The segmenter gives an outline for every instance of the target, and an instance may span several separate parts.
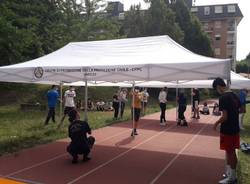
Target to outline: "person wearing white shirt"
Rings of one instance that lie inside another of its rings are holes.
[[[167,87],[163,87],[165,88],[162,88],[160,92],[158,97],[160,105],[161,110],[160,121],[160,125],[166,125],[165,111],[166,111],[167,95]]]
[[[147,88],[145,88],[142,93],[143,98],[142,99],[142,114],[145,115],[148,102],[149,94],[147,91]]]
[[[59,129],[63,124],[63,122],[66,116],[67,114],[68,116],[69,112],[75,109],[75,104],[74,99],[76,96],[75,90],[73,86],[71,86],[70,85],[69,90],[65,91],[64,96],[64,114],[58,127]]]
[[[118,97],[119,101],[119,107],[120,105],[119,109],[120,108],[119,112],[120,110],[120,117],[122,120],[125,107],[125,103],[127,102],[127,91],[124,87],[120,92]]]

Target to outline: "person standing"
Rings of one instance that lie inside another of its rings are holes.
[[[120,109],[119,107],[120,111],[120,117],[122,120],[124,111],[125,108],[125,105],[127,101],[127,91],[124,87],[120,92],[119,95],[118,100],[119,98],[119,101],[120,105],[119,103]]]
[[[216,78],[213,82],[213,88],[221,95],[219,98],[219,110],[222,111],[222,115],[219,120],[216,121],[213,128],[216,130],[218,125],[220,125],[220,149],[225,150],[226,156],[226,175],[227,177],[220,181],[218,182],[221,184],[235,183],[237,181],[236,176],[236,170],[237,162],[236,149],[239,149],[240,143],[239,130],[239,115],[240,101],[236,94],[234,94],[231,90],[227,89],[226,85],[223,79],[219,78]]]
[[[147,88],[145,88],[142,92],[142,97],[143,95],[142,102],[142,114],[145,115],[148,103],[149,95],[148,91],[147,93]]]
[[[160,106],[161,111],[160,120],[160,125],[166,125],[165,111],[166,111],[167,95],[167,87],[163,87],[165,88],[162,88],[159,94],[158,98]]]
[[[182,93],[179,93],[178,98],[178,119],[177,126],[188,126],[187,122],[185,118],[185,115],[184,114],[186,110],[187,102],[186,98],[184,94],[184,92],[180,92]]]
[[[116,94],[114,94],[113,97],[112,107],[114,108],[114,119],[117,119],[118,118],[119,108],[119,102],[118,95]]]
[[[52,120],[55,124],[55,109],[57,102],[59,98],[59,94],[57,90],[57,87],[54,85],[53,84],[51,88],[47,93],[48,107],[49,109],[46,120],[45,121],[44,125],[48,125],[49,120],[52,118]]]
[[[58,127],[59,129],[63,124],[63,122],[65,118],[65,116],[69,114],[69,112],[75,109],[75,104],[74,99],[76,96],[75,90],[73,86],[70,86],[68,91],[67,89],[64,94],[64,100],[63,98],[64,106],[64,114]]]
[[[240,109],[239,120],[239,126],[241,130],[244,130],[243,124],[244,116],[246,112],[246,106],[247,102],[246,100],[247,94],[247,90],[245,89],[241,89],[239,93],[239,97],[241,105]]]
[[[131,92],[132,101],[131,110],[132,120],[134,120],[134,124],[133,129],[131,135],[131,136],[138,135],[137,129],[140,116],[141,106],[142,94],[140,92],[138,87],[135,87],[134,91]]]
[[[199,103],[200,99],[199,90],[197,89],[193,89],[192,94],[193,98],[192,107],[193,114],[192,118],[200,119],[199,112]]]

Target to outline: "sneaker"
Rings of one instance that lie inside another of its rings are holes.
[[[225,173],[222,174],[223,179],[227,178],[229,176]]]
[[[182,125],[180,126],[188,126],[187,122],[184,121]]]
[[[225,178],[219,181],[219,184],[237,184],[237,179],[233,180],[227,177],[228,178]]]
[[[74,164],[78,163],[78,157],[73,157],[72,164]]]
[[[177,126],[181,126],[181,122],[180,119],[177,123]]]
[[[167,124],[165,122],[161,122],[160,124],[161,126],[165,126]]]
[[[89,161],[90,159],[91,161],[91,158],[87,156],[86,157],[84,156],[82,161],[85,162]]]
[[[137,131],[134,131],[134,135],[138,135]]]
[[[200,119],[200,115],[199,117],[198,115],[196,119]]]

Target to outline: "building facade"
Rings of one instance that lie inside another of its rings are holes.
[[[191,0],[186,0],[187,5],[189,6],[192,14],[196,15],[199,19],[203,26],[203,30],[207,33],[211,40],[211,44],[214,51],[214,56],[217,58],[231,58],[232,64],[232,70],[236,71],[235,70],[236,65],[237,33],[237,27],[243,17],[241,10],[239,8],[238,4],[226,4],[216,5],[198,6],[194,6]]]

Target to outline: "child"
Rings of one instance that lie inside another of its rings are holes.
[[[199,112],[204,115],[209,115],[210,113],[209,108],[206,101],[205,103],[204,101],[203,105],[203,109]]]
[[[177,126],[188,126],[188,125],[185,118],[184,113],[186,109],[187,104],[186,101],[186,97],[185,97],[183,92],[181,92],[178,97],[178,121]]]

